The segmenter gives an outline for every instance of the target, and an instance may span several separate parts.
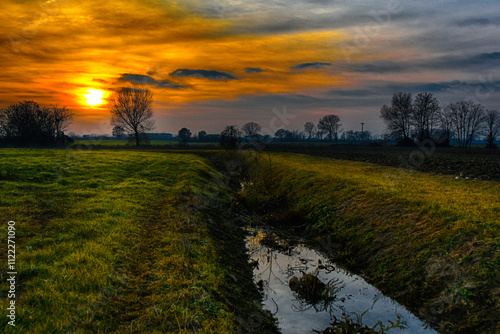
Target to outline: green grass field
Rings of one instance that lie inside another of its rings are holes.
[[[106,146],[135,146],[135,142],[131,141],[127,139],[118,139],[111,138],[107,139],[76,139],[73,145],[86,145],[99,146],[97,145]],[[149,141],[149,145],[156,146],[175,146],[179,144],[178,140],[168,139],[160,139],[158,140],[154,139]]]
[[[15,220],[17,286],[16,297],[17,317],[15,329],[2,323],[4,333],[44,333],[131,332],[164,333],[168,332],[231,333],[237,328],[235,311],[225,298],[233,293],[231,285],[225,283],[233,269],[221,265],[219,246],[201,214],[187,209],[192,196],[205,191],[205,176],[216,173],[201,157],[185,154],[167,154],[162,152],[1,149],[0,154],[0,208],[1,216],[0,235],[6,240],[8,221]],[[7,296],[6,268],[7,255],[2,249],[1,296]],[[1,298],[0,318],[6,320],[8,299]],[[251,304],[248,296],[240,292],[241,308],[245,312],[245,302]]]
[[[364,273],[371,282],[446,332],[472,330],[492,333],[498,325],[500,310],[499,280],[500,266],[500,185],[496,182],[457,179],[451,176],[440,176],[360,162],[319,158],[294,154],[261,155],[258,176],[245,187],[243,195],[246,205],[281,223],[296,220],[298,225],[307,222],[306,232],[318,238],[320,244],[334,249],[333,258],[356,272]],[[268,207],[280,207],[280,213],[273,210],[268,214]]]
[[[226,215],[232,199],[220,178],[221,174],[201,155],[212,160],[215,166],[232,175],[230,185],[245,184],[236,199],[271,222],[306,224],[303,232],[329,251],[334,260],[353,270],[445,332],[493,332],[498,329],[499,299],[499,245],[500,185],[496,182],[458,179],[361,162],[338,160],[287,153],[259,154],[258,164],[247,164],[251,176],[239,179],[237,169],[244,156],[238,153],[220,154],[215,160],[213,151],[197,151],[45,149],[0,149],[0,235],[6,241],[9,220],[16,221],[16,328],[6,327],[6,333],[133,333],[228,333],[239,332],[258,316],[263,329],[249,328],[249,332],[274,332],[269,320],[254,302],[259,299],[244,252],[242,231]],[[9,289],[7,282],[7,252],[2,252],[0,294],[5,297]],[[221,209],[197,210],[199,199],[216,203]],[[0,317],[6,320],[8,299],[3,297],[0,306]]]
[[[82,145],[87,146],[96,146],[124,148],[129,148],[135,146],[135,142],[127,139],[122,139],[106,138],[104,139],[78,139],[71,145],[74,146]],[[148,146],[169,147],[176,147],[180,146],[179,140],[175,139],[152,139],[144,144]],[[194,146],[198,147],[213,146],[218,147],[220,146],[218,142],[188,142],[187,146]]]

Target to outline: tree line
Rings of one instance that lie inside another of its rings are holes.
[[[386,125],[389,131],[383,138],[395,140],[399,145],[411,146],[431,139],[439,146],[449,146],[452,138],[459,147],[470,147],[474,139],[484,136],[487,142],[487,147],[495,147],[494,140],[500,135],[500,115],[498,111],[485,109],[481,104],[470,101],[451,102],[441,106],[432,93],[420,93],[413,98],[411,93],[398,92],[394,94],[390,105],[383,105],[380,111],[380,116]],[[109,106],[112,116],[112,123],[115,127],[113,133],[126,132],[135,137],[136,145],[140,143],[141,135],[152,129],[154,125],[151,108],[152,100],[152,95],[148,89],[139,89],[123,88],[113,93]],[[339,117],[333,113],[321,118],[316,125],[311,122],[305,122],[303,131],[279,129],[274,133],[274,137],[280,140],[295,141],[316,139],[321,140],[325,138],[331,141],[338,141],[340,135],[340,140],[351,141],[368,141],[373,139],[370,131],[342,131]],[[225,146],[235,146],[242,136],[248,139],[255,139],[261,137],[262,126],[254,122],[248,122],[240,129],[235,125],[226,126],[219,136],[221,144]],[[182,128],[178,134],[181,143],[185,144],[191,139],[192,133],[188,128]],[[200,131],[197,136],[199,142],[209,137],[213,139],[214,135],[209,135],[204,131]]]
[[[399,145],[409,146],[431,140],[442,146],[449,146],[452,138],[458,147],[470,147],[474,139],[483,136],[487,143],[487,148],[495,148],[494,140],[500,135],[500,113],[496,110],[488,110],[480,104],[473,101],[459,101],[441,105],[432,93],[419,93],[413,99],[411,93],[398,92],[394,94],[390,106],[384,104],[380,111],[380,115],[390,132],[389,136],[397,141]]]
[[[449,146],[452,139],[459,147],[470,147],[473,140],[482,136],[487,142],[487,147],[495,147],[494,141],[500,134],[500,115],[498,111],[485,109],[481,104],[470,101],[461,101],[440,105],[432,93],[420,93],[413,98],[411,93],[398,92],[394,94],[390,105],[383,105],[380,111],[380,116],[390,131],[383,138],[395,140],[398,144],[410,146],[430,140],[442,146]],[[73,117],[73,113],[65,107],[60,108],[56,105],[51,108],[41,107],[33,101],[23,101],[0,111],[0,138],[2,142],[20,145],[50,145],[65,144],[72,140],[64,134]],[[154,129],[153,113],[152,109],[153,95],[150,90],[142,88],[121,88],[113,92],[108,101],[108,108],[110,112],[113,135],[119,137],[126,134],[138,146],[147,142],[147,133]],[[370,131],[342,131],[340,119],[335,113],[320,118],[318,123],[306,122],[303,131],[279,129],[274,133],[274,138],[284,141],[319,140],[325,139],[336,142],[340,139],[344,141],[368,141],[373,139]],[[196,136],[198,142],[219,140],[223,147],[234,147],[242,140],[252,140],[272,137],[261,135],[262,127],[254,122],[248,122],[240,128],[235,125],[226,126],[219,136],[200,131]],[[183,145],[192,139],[192,133],[188,128],[182,128],[177,135]]]
[[[73,140],[64,134],[73,117],[73,112],[65,107],[59,107],[55,104],[50,108],[40,107],[35,101],[23,101],[0,111],[0,142],[9,145],[17,145],[21,146],[32,145],[42,145],[46,146],[61,145],[70,144]]]

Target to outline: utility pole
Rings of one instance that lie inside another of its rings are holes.
[[[364,131],[364,123],[363,122],[361,123],[362,127],[362,134]]]

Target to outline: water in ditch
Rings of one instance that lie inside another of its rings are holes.
[[[366,282],[359,276],[349,273],[328,260],[324,255],[300,243],[287,241],[277,238],[275,234],[258,229],[249,228],[246,243],[251,262],[254,266],[254,281],[262,292],[264,308],[272,312],[277,319],[282,333],[286,334],[301,333],[321,333],[336,319],[342,319],[346,316],[369,327],[373,327],[380,320],[386,327],[390,325],[389,321],[397,322],[399,315],[406,324],[406,329],[392,328],[387,333],[436,333],[402,306],[384,295],[377,289]]]

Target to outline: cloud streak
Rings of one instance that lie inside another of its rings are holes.
[[[246,69],[245,67],[245,72],[249,74],[260,73],[264,72],[265,70],[260,68],[248,67]]]
[[[321,62],[312,62],[310,63],[302,63],[294,66],[290,68],[294,70],[307,69],[319,69],[333,65],[331,63]]]
[[[129,82],[133,84],[140,85],[151,85],[155,86],[159,88],[171,88],[173,89],[186,88],[190,86],[182,86],[167,80],[162,80],[158,81],[154,79],[148,75],[135,74],[131,74],[125,73],[118,78],[118,82]]]
[[[118,78],[118,82],[129,82],[133,84],[142,85],[151,85],[155,86],[159,88],[168,88],[177,89],[189,87],[187,86],[179,85],[170,81],[166,80],[162,80],[158,81],[147,75],[131,74],[123,74]]]
[[[232,75],[228,73],[219,71],[211,70],[200,70],[182,69],[178,69],[171,73],[171,76],[176,77],[192,77],[203,78],[211,80],[236,80],[237,78]]]

